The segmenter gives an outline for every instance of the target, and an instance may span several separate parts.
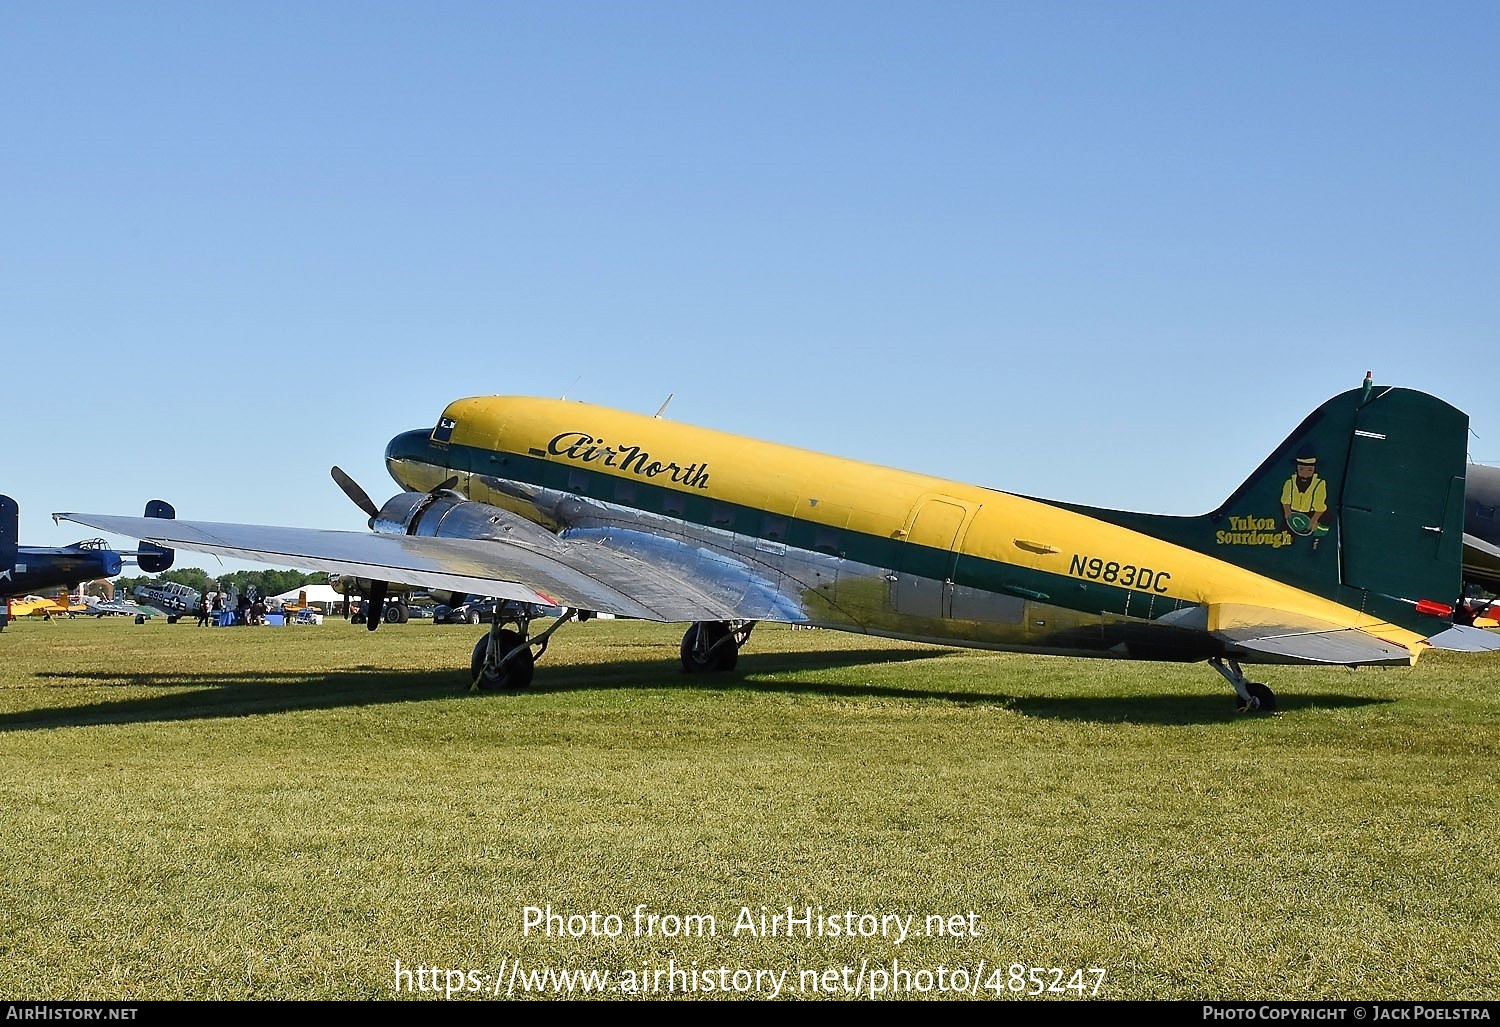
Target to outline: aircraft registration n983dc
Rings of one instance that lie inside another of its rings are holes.
[[[513,601],[472,649],[473,688],[524,689],[553,631],[595,613],[688,624],[680,649],[682,667],[693,672],[730,671],[758,621],[801,624],[954,646],[1160,661],[1207,661],[1231,684],[1241,711],[1273,711],[1276,697],[1241,671],[1241,664],[1412,665],[1425,649],[1498,650],[1500,635],[1453,623],[1463,553],[1467,415],[1422,391],[1375,385],[1368,374],[1362,386],[1331,398],[1305,419],[1216,510],[1196,517],[1142,514],[1050,501],[856,461],[572,401],[495,395],[449,403],[434,427],[397,435],[386,447],[386,466],[403,491],[379,507],[337,467],[333,477],[369,517],[370,533],[176,520],[170,505],[154,499],[145,518],[62,512],[54,516],[142,540],[141,544],[348,574],[373,581],[368,628],[379,627],[386,582]],[[534,637],[528,627],[536,606],[563,607],[564,615]]]

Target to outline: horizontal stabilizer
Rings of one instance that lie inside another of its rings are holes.
[[[1485,652],[1500,651],[1500,632],[1462,625],[1456,625],[1427,638],[1428,643],[1435,649],[1460,652]]]
[[[1238,649],[1255,654],[1259,662],[1309,663],[1335,665],[1409,666],[1414,660],[1414,654],[1406,647],[1386,641],[1364,630],[1341,626],[1286,611],[1241,604],[1217,604],[1209,607],[1209,631]]]
[[[1300,634],[1267,636],[1237,641],[1237,646],[1286,662],[1327,664],[1331,665],[1408,666],[1413,662],[1412,654],[1406,648],[1382,641],[1359,629],[1336,629],[1331,631]]]

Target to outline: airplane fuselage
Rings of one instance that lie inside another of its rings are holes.
[[[1363,629],[1392,645],[1391,663],[1409,663],[1423,636],[1373,615],[1199,551],[1037,499],[581,403],[521,397],[479,397],[451,403],[435,429],[402,433],[387,446],[387,465],[394,479],[412,493],[429,490],[456,476],[453,492],[517,514],[570,540],[592,541],[660,566],[701,561],[703,551],[721,555],[725,573],[704,589],[736,615],[940,643],[1080,655],[1195,660],[1225,655],[1224,642],[1209,632],[1230,628],[1238,610],[1276,610],[1293,632],[1303,623]],[[1259,529],[1260,518],[1248,516],[1224,524],[1227,546],[1278,545],[1284,532]]]
[[[70,587],[86,581],[112,577],[121,573],[122,563],[120,555],[110,549],[79,547],[19,547],[14,565],[9,568],[0,567],[0,594],[13,596],[40,592],[59,587]]]

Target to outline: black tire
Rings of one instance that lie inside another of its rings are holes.
[[[405,622],[401,615],[403,608],[398,604],[390,604],[385,607],[383,614],[383,621],[390,624],[395,624]]]
[[[469,610],[466,616],[467,622],[471,625],[478,625],[481,621],[480,613],[474,610]]]
[[[350,619],[352,624],[364,624],[366,621],[366,616],[362,613],[355,613]]]
[[[519,647],[526,651],[507,664],[501,677],[497,679],[486,676],[484,672],[490,637],[487,633],[477,641],[471,656],[471,678],[482,691],[518,691],[526,689],[532,683],[535,668],[534,657],[529,647],[517,632],[507,629],[495,633],[495,643],[506,653]]]
[[[737,663],[738,647],[732,642],[728,642],[704,656],[699,650],[699,639],[702,634],[704,650],[712,647],[730,634],[729,627],[721,622],[695,622],[686,631],[680,649],[684,671],[691,673],[719,673],[733,670]]]
[[[1248,704],[1237,701],[1237,707],[1240,712],[1247,713],[1272,713],[1277,709],[1274,693],[1264,684],[1257,682],[1246,682],[1246,689],[1250,694],[1252,702]]]

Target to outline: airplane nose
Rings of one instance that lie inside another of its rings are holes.
[[[386,448],[385,457],[388,465],[394,461],[417,459],[424,459],[429,450],[432,428],[405,431],[391,439]]]
[[[385,455],[386,468],[391,477],[405,490],[421,490],[413,480],[409,469],[433,463],[434,450],[442,451],[447,449],[446,445],[439,446],[432,441],[432,429],[419,429],[400,433],[389,441]]]

